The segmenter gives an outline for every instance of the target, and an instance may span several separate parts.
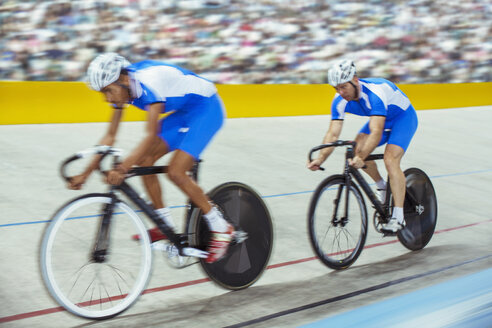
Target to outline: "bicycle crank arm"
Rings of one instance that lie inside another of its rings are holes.
[[[182,249],[182,251],[183,255],[192,257],[203,258],[207,258],[209,254],[208,252],[194,248],[188,247],[186,247]]]
[[[247,238],[248,240],[248,233],[245,232],[241,230],[235,230],[233,236],[233,241],[239,244],[240,243],[244,242]]]
[[[182,250],[182,255],[180,256],[185,256],[201,258],[207,258],[209,253],[195,248],[189,247],[184,247]],[[151,244],[152,249],[155,250],[159,251],[168,252],[173,255],[176,256],[179,254],[178,249],[172,245],[168,244],[154,242],[154,243]]]

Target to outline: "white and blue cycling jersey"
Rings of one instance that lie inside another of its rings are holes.
[[[345,100],[337,93],[334,98],[331,109],[333,120],[343,120],[346,112],[361,116],[382,116],[386,117],[383,135],[379,145],[386,143],[398,145],[406,150],[418,126],[418,121],[416,112],[407,96],[392,82],[382,78],[368,78],[364,79],[359,79],[361,90],[359,99],[350,101]],[[369,122],[367,122],[358,133],[370,134]]]
[[[141,109],[146,110],[146,106],[153,103],[160,102],[165,103],[165,112],[173,111],[186,110],[192,108],[204,98],[208,98],[216,94],[217,90],[214,84],[210,81],[186,69],[170,64],[162,62],[150,60],[145,60],[126,67],[130,77],[130,85],[132,94],[134,98],[131,104]]]
[[[186,152],[198,160],[202,152],[222,125],[224,117],[224,109],[214,84],[210,81],[186,69],[166,63],[152,60],[145,60],[126,67],[129,77],[132,97],[131,104],[143,110],[148,110],[149,105],[155,103],[164,103],[164,112],[174,112],[160,121],[159,137],[168,144],[169,152],[178,149]]]
[[[344,119],[346,112],[362,116],[385,116],[387,120],[391,120],[405,111],[412,105],[407,97],[393,82],[380,78],[368,78],[366,79],[358,79],[361,86],[360,100],[356,101],[348,101],[344,99],[337,93],[332,104],[332,119]]]

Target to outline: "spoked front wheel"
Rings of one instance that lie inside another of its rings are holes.
[[[406,183],[406,192],[404,206],[404,214],[406,227],[398,233],[398,239],[405,247],[411,250],[418,250],[424,248],[429,242],[433,235],[437,221],[437,201],[435,191],[429,177],[421,170],[416,168],[405,169]]]
[[[94,249],[105,208],[111,204],[112,199],[109,194],[89,194],[70,201],[56,212],[46,230],[42,241],[40,266],[45,284],[52,297],[67,310],[76,315],[92,319],[103,319],[112,317],[127,309],[135,302],[146,286],[151,270],[151,255],[150,241],[144,224],[131,208],[119,201],[115,205],[109,224],[108,237],[109,244],[105,254],[95,254]],[[142,239],[138,242],[132,240],[132,234],[139,234]]]
[[[347,268],[356,261],[364,246],[367,234],[367,215],[365,203],[361,193],[355,184],[351,184],[347,198],[347,188],[343,175],[335,175],[327,178],[318,186],[313,195],[311,201],[308,216],[308,226],[311,245],[318,258],[326,265],[331,268],[339,270]]]
[[[219,208],[224,213],[224,217],[228,220],[239,230],[244,233],[245,240],[232,242],[225,257],[214,263],[208,264],[204,259],[200,260],[202,267],[209,277],[224,288],[235,290],[246,288],[253,284],[260,276],[265,269],[272,251],[273,235],[273,228],[271,218],[266,205],[258,194],[251,188],[244,184],[236,182],[230,182],[218,186],[208,194],[210,198]],[[206,249],[210,239],[210,231],[206,222],[203,218],[203,214],[199,209],[195,209],[191,219],[193,232],[192,244],[197,248]]]

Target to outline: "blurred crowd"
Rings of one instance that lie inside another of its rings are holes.
[[[492,2],[488,0],[349,0],[345,1],[325,0],[44,0],[0,0],[0,80],[20,80],[77,81],[84,80],[87,65],[96,54],[108,51],[118,52],[134,62],[145,59],[158,59],[183,66],[216,82],[229,84],[286,83],[326,83],[326,70],[331,62],[340,57],[352,58],[356,63],[360,77],[376,76],[388,78],[398,83],[447,83],[492,81]]]

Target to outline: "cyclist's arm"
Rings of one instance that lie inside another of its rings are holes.
[[[323,144],[325,144],[333,142],[337,140],[338,140],[342,130],[343,124],[343,120],[331,120],[328,131],[327,132],[323,140]],[[324,162],[330,155],[334,150],[336,148],[332,147],[321,149],[318,156],[318,160],[320,161],[320,164]]]
[[[377,146],[381,140],[382,135],[384,128],[386,117],[384,116],[371,116],[369,122],[370,134],[366,141],[362,146],[362,147],[356,150],[356,155],[363,160],[370,154],[372,153]]]
[[[119,170],[125,173],[134,165],[141,159],[146,155],[158,136],[157,136],[159,129],[159,116],[164,110],[164,103],[153,103],[148,106],[148,110],[146,130],[146,135],[137,147],[132,152],[119,166]]]
[[[99,142],[99,145],[105,145],[112,146],[116,140],[116,136],[120,122],[121,122],[122,114],[123,110],[115,108],[113,111],[113,114],[107,132]],[[83,173],[82,175],[84,175],[87,177],[98,167],[101,159],[101,155],[96,155],[92,161]]]

